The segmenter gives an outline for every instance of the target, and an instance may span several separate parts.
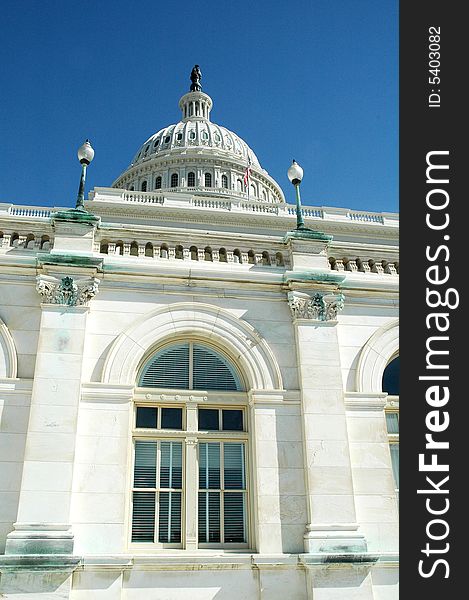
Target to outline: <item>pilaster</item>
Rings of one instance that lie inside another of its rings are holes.
[[[366,551],[366,543],[363,535],[359,534],[355,511],[353,484],[347,431],[339,348],[337,333],[337,316],[344,304],[344,296],[336,291],[324,291],[319,289],[306,292],[290,291],[288,296],[295,332],[300,373],[301,405],[304,446],[308,522],[304,536],[306,553],[360,553]]]
[[[79,398],[80,400],[83,353],[89,300],[97,293],[99,280],[93,277],[74,278],[69,275],[59,278],[40,274],[37,278],[37,290],[43,299],[39,338],[31,400],[31,408],[25,447],[25,456],[17,520],[14,531],[7,536],[6,554],[71,554],[73,550],[73,537],[70,524],[70,510]]]

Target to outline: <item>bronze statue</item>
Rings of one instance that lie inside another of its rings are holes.
[[[200,82],[202,75],[200,70],[199,65],[195,65],[192,70],[191,73],[190,77],[191,81],[190,91],[201,91],[202,89]]]

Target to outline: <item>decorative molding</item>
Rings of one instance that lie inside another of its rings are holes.
[[[288,300],[292,315],[296,319],[304,319],[322,321],[336,321],[338,312],[343,309],[345,297],[342,293],[325,293],[317,292],[312,295],[296,291],[288,292]]]
[[[387,393],[385,392],[366,393],[358,392],[345,392],[345,407],[347,411],[376,411],[380,412],[385,410],[386,405]]]
[[[139,367],[142,363],[157,346],[172,339],[183,338],[196,338],[213,346],[220,348],[237,363],[245,381],[246,389],[265,390],[283,390],[281,371],[274,354],[265,340],[248,322],[217,306],[196,302],[180,302],[161,307],[147,314],[142,315],[116,338],[105,359],[102,378],[103,383],[115,383],[132,384],[136,379]]]
[[[39,275],[36,279],[37,282],[36,287],[37,292],[43,297],[44,303],[71,306],[85,306],[98,292],[99,279],[91,277],[75,279],[69,276],[59,279],[55,277],[44,275]]]
[[[6,324],[0,319],[0,377],[15,379],[17,376],[17,353],[15,344],[12,336]]]
[[[398,354],[399,348],[399,323],[398,319],[394,319],[389,322],[378,329],[372,334],[360,352],[356,373],[356,391],[364,393],[374,392],[378,393],[382,391],[382,379],[384,371],[388,363]]]

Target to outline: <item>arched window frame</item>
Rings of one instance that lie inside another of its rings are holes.
[[[144,449],[155,453],[155,487],[144,491],[155,496],[155,517],[150,512],[146,525],[154,519],[154,529],[148,526],[140,531],[155,531],[153,541],[141,541],[133,539],[133,500],[143,489],[135,486],[136,480],[132,478],[132,497],[130,513],[129,540],[132,548],[139,549],[179,548],[190,551],[199,548],[245,550],[251,547],[250,516],[249,427],[247,391],[198,390],[175,388],[145,388],[137,387],[134,402],[133,440],[134,448],[134,460],[131,471],[136,473],[137,453],[141,457],[142,440]],[[157,357],[172,347],[187,344],[192,348],[201,346],[220,356],[238,373],[240,388],[246,389],[245,381],[234,360],[222,349],[195,338],[190,340],[185,339],[171,340],[148,354],[138,372],[138,383],[147,365]],[[161,464],[170,447],[175,458],[177,470],[181,464],[182,474],[180,486],[173,489],[161,487]],[[233,461],[241,478],[239,489],[223,483],[228,465],[232,465]],[[198,543],[187,539],[187,519],[197,518]],[[218,487],[209,487],[204,479],[204,469],[210,469],[211,474],[218,469],[219,475]],[[174,523],[181,521],[180,542],[178,530],[169,530],[167,514],[168,510],[174,510]],[[140,412],[153,415],[152,427],[141,427]],[[168,428],[163,421],[174,413],[174,409],[178,409],[175,429]],[[224,512],[229,507],[244,517],[238,521],[238,530],[233,524],[233,517]],[[217,523],[213,516],[217,509],[211,503],[218,499],[219,503],[220,526],[218,539]],[[176,501],[173,508],[168,509],[167,495],[172,495]],[[214,423],[218,421],[218,429],[202,427],[199,423]],[[210,522],[206,523],[206,500],[210,501]],[[236,537],[243,530],[243,541],[230,541],[230,535]],[[231,429],[225,425],[239,424],[241,415],[242,428]],[[214,460],[215,455],[220,457],[208,467],[206,460]],[[173,537],[167,536],[170,531],[177,534]],[[207,531],[211,540],[206,542]],[[163,511],[162,517],[158,514],[158,510]],[[153,392],[149,398],[148,389]]]
[[[188,187],[194,187],[196,182],[196,176],[194,171],[190,171],[187,176],[187,183]]]
[[[170,180],[170,184],[171,188],[177,188],[179,184],[179,175],[176,173],[172,173],[171,176]]]

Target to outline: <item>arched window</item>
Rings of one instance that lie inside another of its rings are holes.
[[[141,185],[141,190],[142,192],[146,192],[147,190],[147,182],[148,181],[144,180]]]
[[[205,183],[205,187],[211,187],[212,185],[212,177],[211,173],[207,173],[209,172],[205,173],[204,179]]]
[[[267,251],[263,251],[262,254],[262,264],[266,266],[270,266],[270,256],[268,252]]]
[[[187,183],[188,187],[194,187],[195,185],[195,173],[193,172],[189,172],[187,178]]]
[[[276,255],[276,265],[280,267],[283,267],[284,265],[284,261],[283,256],[281,252],[277,252]]]
[[[226,174],[223,174],[221,178],[222,188],[228,189],[228,178]]]
[[[155,180],[155,189],[161,189],[162,185],[162,178],[161,176],[157,176]]]
[[[138,243],[135,241],[133,241],[130,246],[130,255],[133,256],[138,256]]]
[[[199,344],[191,343],[174,344],[158,352],[150,358],[142,369],[138,385],[142,387],[150,387],[201,390],[237,391],[242,390],[240,377],[236,369],[227,358],[214,349]]]
[[[156,547],[181,547],[185,540],[182,507],[190,512],[197,521],[199,547],[248,548],[247,466],[246,462],[248,437],[245,406],[223,400],[229,393],[239,394],[243,389],[242,379],[235,365],[219,350],[194,341],[169,344],[149,357],[139,372],[138,387],[158,389],[158,393],[149,399],[136,399],[133,430],[135,456],[133,477],[131,542],[152,544]],[[202,390],[210,398],[193,394],[195,405],[189,410],[178,396],[164,390]],[[188,451],[185,446],[185,430],[197,443]]]
[[[242,190],[243,192],[243,183],[241,179],[238,179],[237,182],[237,191],[241,192]]]
[[[148,257],[152,257],[154,256],[153,249],[153,244],[150,242],[148,242],[145,247],[145,256]]]
[[[198,251],[197,247],[193,246],[191,246],[190,249],[190,254],[191,260],[193,260],[197,261],[198,259]]]
[[[100,245],[100,253],[108,254],[109,247],[108,242],[103,240]]]
[[[171,176],[171,187],[173,188],[178,186],[178,183],[179,179],[178,174],[174,173]]]
[[[219,253],[219,262],[227,262],[227,253],[225,248],[220,248]]]
[[[255,184],[251,184],[250,187],[250,193],[253,198],[257,197],[257,191],[255,186],[253,185]]]
[[[207,261],[213,261],[212,250],[210,247],[206,247],[204,250],[204,260]]]
[[[162,244],[160,248],[160,257],[163,258],[168,258],[169,256],[169,250],[167,244]]]
[[[400,366],[399,355],[389,362],[384,371],[383,376],[382,388],[384,392],[388,392],[388,396],[385,414],[389,445],[391,456],[391,461],[397,498],[399,495],[399,384]]]
[[[242,258],[241,253],[239,249],[235,249],[233,253],[233,258],[235,263],[242,263]]]
[[[182,245],[177,245],[175,248],[175,257],[176,259],[180,259],[182,260],[184,258],[183,247]]]

